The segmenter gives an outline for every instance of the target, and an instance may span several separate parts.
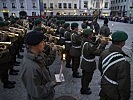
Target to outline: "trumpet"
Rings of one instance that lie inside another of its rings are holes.
[[[2,51],[6,50],[9,45],[11,45],[11,42],[0,42],[0,51]]]
[[[18,37],[19,35],[15,33],[12,33],[7,31],[4,31],[0,32],[0,34],[2,34],[6,33],[6,35],[8,35],[10,37]]]
[[[97,39],[108,41],[106,42],[112,41],[111,35],[108,36],[110,37],[105,37],[102,35],[96,35],[93,37],[99,38]]]

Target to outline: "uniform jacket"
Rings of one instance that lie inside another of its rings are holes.
[[[65,48],[68,52],[70,49],[72,44],[71,41],[71,32],[67,30],[64,32],[65,44]]]
[[[94,71],[96,68],[96,64],[95,60],[90,62],[85,60],[84,58],[83,60],[83,57],[89,60],[95,59],[95,56],[99,56],[102,51],[104,50],[106,45],[105,44],[101,44],[100,47],[99,44],[96,44],[90,40],[89,40],[85,38],[83,40],[81,57],[81,65],[80,63],[81,69],[88,71],[89,72],[90,72]],[[83,48],[83,45],[85,43],[87,44],[85,44]],[[97,47],[99,46],[99,48]]]
[[[74,57],[80,57],[81,53],[81,43],[82,40],[81,35],[80,35],[76,32],[72,32],[71,39],[72,45],[70,51],[70,55]],[[80,46],[80,48],[74,48],[76,47],[79,46]],[[74,47],[74,46],[75,46],[75,47]]]
[[[106,37],[108,37],[111,33],[110,34],[110,30],[108,26],[109,25],[103,25],[100,30],[100,34]]]
[[[53,99],[54,97],[54,88],[55,84],[51,79],[51,78],[48,68],[45,66],[47,66],[47,62],[51,60],[50,59],[49,57],[45,57],[41,55],[36,56],[32,53],[31,52],[27,52],[26,54],[25,52],[25,55],[22,67],[21,77],[28,94],[28,100],[55,100]],[[53,56],[55,56],[54,54]],[[53,62],[52,60],[51,62]],[[47,60],[44,60],[45,59]]]
[[[105,77],[102,77],[101,81],[101,85],[103,92],[107,94],[108,95],[109,95],[113,98],[114,98],[113,100],[119,100],[117,99],[116,98],[120,97],[121,98],[120,100],[129,100],[130,96],[130,80],[131,82],[130,77],[130,65],[128,61],[124,60],[122,61],[120,61],[116,63],[109,67],[109,68],[105,73],[106,76],[112,80],[117,82],[119,84],[117,85],[111,84],[110,82],[105,79]],[[102,63],[103,59],[111,53],[114,52],[118,52],[124,56],[124,57],[128,56],[122,51],[123,50],[119,48],[112,44],[109,48],[110,49],[107,49],[104,51],[102,53],[99,60],[99,69],[101,73],[101,75],[103,74],[102,65]]]
[[[99,34],[100,28],[99,24],[97,23],[91,23],[90,28],[93,30],[95,30],[95,33],[98,34]]]

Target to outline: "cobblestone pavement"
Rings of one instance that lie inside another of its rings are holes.
[[[56,92],[56,97],[58,97],[64,95],[69,95],[74,97],[78,99],[76,100],[98,100],[99,98],[98,94],[100,89],[100,86],[98,84],[100,78],[100,74],[98,70],[96,70],[94,74],[93,79],[90,85],[92,92],[92,94],[90,95],[81,95],[80,93],[80,89],[81,85],[80,83],[81,79],[72,78],[72,73],[71,69],[65,68],[64,67],[63,71],[65,78],[65,82],[64,82],[60,85],[55,88]],[[10,76],[10,80],[13,80],[17,82],[16,87],[13,89],[3,89],[2,84],[1,82],[0,85],[0,100],[26,100],[26,91],[21,81],[20,76],[20,75],[16,76]],[[133,28],[132,30],[133,25],[130,24],[120,23],[110,22],[109,25],[111,28],[112,23],[114,24],[113,31],[115,31],[117,29],[122,30],[128,32],[129,38],[126,44],[126,46],[130,47],[133,39],[133,34],[132,36]],[[57,57],[54,63],[50,66],[50,70],[52,74],[53,77],[55,73],[59,73],[59,70],[61,62],[59,57],[57,55]],[[131,99],[129,100],[133,100],[133,63],[132,61],[131,72],[132,85],[131,92]],[[21,72],[21,66],[15,66],[15,68],[20,70]],[[101,27],[103,21],[99,20],[101,21],[98,21]],[[16,59],[21,62],[22,62],[22,59]],[[81,70],[79,69],[80,74],[81,74]],[[96,59],[98,63],[98,58],[96,58]],[[79,23],[81,23],[80,21]],[[127,53],[129,53],[128,51]]]

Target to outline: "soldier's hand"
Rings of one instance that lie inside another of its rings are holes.
[[[52,51],[57,51],[57,47],[54,45],[53,44]]]

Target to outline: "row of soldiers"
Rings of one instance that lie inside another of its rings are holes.
[[[19,70],[14,69],[14,66],[19,66],[20,64],[21,63],[17,61],[16,58],[18,58],[22,59],[23,57],[24,56],[20,55],[20,51],[23,52],[22,46],[23,48],[23,42],[24,36],[27,30],[23,25],[23,20],[21,19],[15,19],[14,17],[14,19],[6,21],[0,21],[0,79],[3,84],[3,87],[6,88],[10,89],[15,87],[16,82],[14,81],[10,81],[9,79],[9,75],[18,75]]]
[[[89,85],[92,79],[96,66],[95,56],[100,56],[99,69],[101,73],[102,77],[102,81],[101,83],[102,89],[100,93],[101,99],[102,100],[121,100],[121,99],[125,100],[129,100],[130,94],[130,68],[129,63],[125,60],[125,56],[127,56],[122,50],[121,48],[125,45],[125,42],[128,37],[126,32],[120,31],[114,32],[112,35],[112,44],[109,49],[106,50],[105,49],[105,48],[111,38],[107,37],[111,34],[110,30],[108,26],[108,21],[106,18],[104,21],[104,25],[100,28],[98,23],[96,19],[93,20],[92,23],[88,23],[84,22],[82,25],[83,30],[79,30],[79,26],[78,23],[71,23],[71,29],[69,23],[65,23],[65,21],[56,21],[56,24],[54,19],[50,19],[50,20],[45,21],[45,25],[49,27],[45,27],[41,28],[41,24],[42,24],[40,20],[35,21],[37,27],[34,29],[36,29],[41,32],[45,33],[45,35],[46,35],[51,32],[47,29],[50,27],[50,30],[51,29],[56,28],[56,31],[52,31],[52,35],[58,36],[60,37],[58,43],[61,45],[65,45],[66,61],[66,67],[71,68],[72,68],[72,76],[75,78],[81,78],[81,86],[80,93],[83,94],[91,94],[91,90]],[[125,69],[119,69],[117,73],[116,65],[117,63]],[[78,69],[80,66],[82,70],[82,76],[79,74]],[[127,70],[121,63],[123,62],[127,67]],[[109,70],[111,65],[116,66],[110,70]],[[124,75],[127,77],[116,77],[123,75]],[[117,86],[118,82],[122,86]],[[125,89],[127,93],[124,92],[123,89]],[[103,51],[105,50],[105,51],[104,53],[101,52]],[[105,57],[109,55],[109,57]],[[71,66],[71,62],[72,60],[72,64]],[[114,74],[113,72],[115,72],[115,76]],[[104,64],[105,68],[103,66]],[[125,87],[125,88],[122,87],[126,86]],[[87,27],[89,26],[90,28]],[[102,53],[103,55],[100,54]],[[116,88],[118,87],[119,89]]]

